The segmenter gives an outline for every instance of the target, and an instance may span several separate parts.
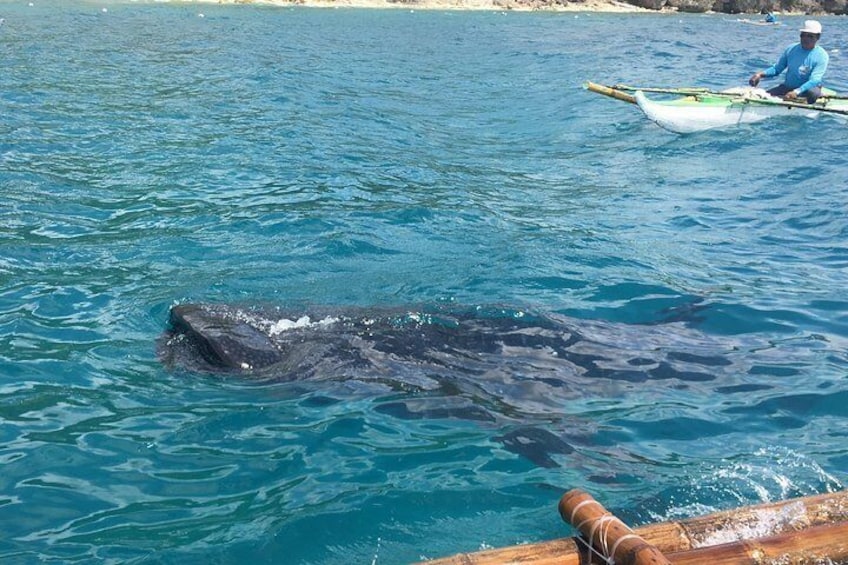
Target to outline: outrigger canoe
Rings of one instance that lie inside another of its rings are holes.
[[[802,102],[787,101],[768,95],[765,90],[758,88],[735,88],[719,92],[701,88],[642,88],[623,85],[605,86],[588,82],[583,87],[597,93],[637,105],[648,118],[667,130],[678,133],[687,133],[757,122],[776,116],[801,116],[809,118],[817,118],[823,114],[848,118],[848,98],[826,89],[825,94],[814,105]],[[676,98],[661,100],[648,98],[645,93],[670,94]]]

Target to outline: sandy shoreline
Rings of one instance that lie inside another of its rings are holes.
[[[399,1],[377,0],[174,0],[175,3],[212,4],[243,4],[285,6],[299,6],[333,8],[345,7],[419,10],[456,10],[531,11],[590,12],[619,12],[623,13],[642,12],[659,13],[615,0],[587,0],[583,2],[570,2],[564,5],[548,6],[535,5],[531,2],[518,2],[514,0],[413,0]]]

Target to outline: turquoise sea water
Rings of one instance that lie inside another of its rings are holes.
[[[677,137],[646,121],[633,107],[585,92],[582,81],[720,87],[739,86],[797,36],[795,17],[779,30],[740,25],[727,16],[429,12],[36,0],[0,3],[0,483],[0,559],[4,562],[85,562],[391,564],[568,535],[555,510],[560,494],[582,487],[633,524],[842,488],[848,480],[848,299],[848,208],[845,197],[848,130],[841,121],[777,119],[755,126]],[[570,373],[548,357],[513,363],[508,346],[494,356],[474,393],[460,357],[445,357],[462,386],[453,392],[362,387],[360,383],[257,382],[167,369],[158,360],[155,346],[173,304],[194,301],[349,309],[499,308],[567,319],[607,355],[608,371],[587,375],[579,364]],[[848,92],[848,22],[823,17],[831,65],[828,86]],[[540,457],[515,452],[502,438],[525,429],[546,430]],[[403,412],[421,398],[475,407],[474,411]],[[633,371],[665,355],[678,371],[632,379]],[[498,373],[510,388],[490,385]]]

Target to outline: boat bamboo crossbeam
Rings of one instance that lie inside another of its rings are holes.
[[[668,563],[675,565],[803,565],[818,563],[848,564],[848,490],[739,508],[683,520],[658,523],[631,529],[605,509],[589,495],[579,490],[571,490],[562,497],[559,507],[560,515],[579,532],[580,536],[459,555],[425,562],[429,565],[591,565],[607,563],[638,565]]]
[[[613,90],[631,92],[641,91],[647,93],[672,94],[688,96],[704,95],[725,96],[738,96],[738,94],[731,92],[714,90],[703,87],[656,87],[634,86],[623,84],[615,84],[604,88]],[[818,99],[821,103],[825,103],[829,100],[843,100],[848,99],[848,96],[838,94],[834,91],[827,88],[823,88],[823,95]]]

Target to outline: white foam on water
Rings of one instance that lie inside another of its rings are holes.
[[[796,524],[802,525],[809,522],[804,504],[797,502],[784,507],[778,510],[770,509],[764,509],[754,512],[751,518],[743,522],[736,522],[719,530],[709,533],[702,539],[697,541],[694,547],[705,547],[748,539],[762,538],[787,529],[786,526]]]
[[[340,319],[333,317],[326,317],[320,320],[313,322],[309,316],[305,315],[296,320],[282,319],[272,323],[268,329],[269,335],[274,336],[293,329],[312,327],[325,327],[336,323]]]
[[[664,516],[656,516],[657,521],[671,520],[717,512],[726,509],[698,502],[700,490],[706,495],[712,492],[737,500],[737,507],[784,500],[801,495],[812,495],[823,491],[834,492],[844,488],[836,478],[826,472],[813,460],[788,448],[766,447],[754,451],[746,461],[728,462],[721,467],[713,469],[698,479],[694,495],[695,501],[682,505],[673,505]],[[704,532],[692,544],[696,547],[704,547],[750,539],[762,538],[783,531],[803,529],[810,521],[803,503],[796,502],[778,509],[768,508],[760,509],[732,521],[723,523],[713,531]]]

